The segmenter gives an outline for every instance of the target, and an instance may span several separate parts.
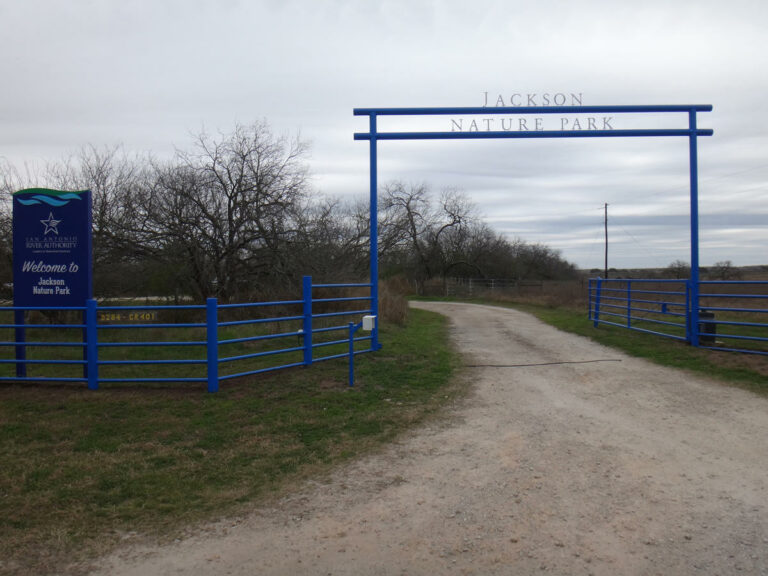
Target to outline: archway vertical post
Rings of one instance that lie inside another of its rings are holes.
[[[689,112],[689,129],[690,201],[690,230],[691,240],[690,245],[691,255],[690,282],[689,294],[690,300],[689,343],[696,348],[699,344],[699,297],[700,293],[699,286],[700,277],[699,270],[699,227],[698,204],[697,127],[696,109],[692,108]]]
[[[379,289],[378,242],[378,195],[377,172],[377,117],[376,113],[370,113],[369,118],[370,148],[370,223],[369,227],[370,235],[369,249],[370,253],[370,275],[371,313],[377,317],[371,336],[371,348],[378,351],[381,347],[378,337],[379,315]]]

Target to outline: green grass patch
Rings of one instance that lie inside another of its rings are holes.
[[[356,357],[356,386],[347,387],[347,362],[341,359],[277,373],[223,382],[219,394],[206,394],[204,384],[103,386],[98,392],[88,391],[83,384],[0,384],[0,574],[61,573],[65,564],[108,549],[126,535],[134,532],[160,537],[173,535],[186,525],[242,512],[245,507],[282,492],[302,479],[327,472],[334,465],[378,446],[438,411],[445,403],[462,392],[451,377],[458,362],[448,343],[446,319],[438,315],[414,309],[406,326],[382,326],[382,351]]]

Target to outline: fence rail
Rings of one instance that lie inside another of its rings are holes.
[[[699,348],[768,355],[768,281],[699,281],[699,309],[694,313],[691,304],[691,284],[689,280],[619,279],[607,279],[595,278],[588,281],[589,318],[596,325],[612,325],[689,342],[695,341],[691,336],[695,333]]]
[[[358,320],[361,315],[372,314],[375,308],[369,283],[313,284],[311,277],[305,277],[302,286],[302,299],[221,305],[214,297],[199,305],[101,305],[95,300],[88,300],[85,307],[52,308],[48,307],[0,307],[0,314],[12,315],[14,321],[0,324],[0,381],[33,382],[83,382],[92,390],[106,383],[140,383],[157,382],[205,383],[209,392],[216,392],[221,381],[375,351],[376,333],[355,337],[349,323],[337,324],[344,320]]]

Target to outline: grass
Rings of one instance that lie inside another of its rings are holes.
[[[81,384],[20,385],[0,383],[0,574],[62,573],[92,555],[105,552],[122,539],[136,533],[158,538],[170,537],[191,524],[238,513],[308,477],[325,473],[334,465],[382,444],[428,417],[462,392],[450,377],[458,363],[447,342],[446,320],[436,314],[413,310],[405,327],[382,326],[383,351],[356,358],[356,387],[347,387],[347,362],[339,360],[265,376],[224,382],[218,394],[206,394],[201,385],[104,386],[99,392],[90,392]]]

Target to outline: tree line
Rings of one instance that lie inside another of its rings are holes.
[[[0,159],[0,249],[3,253],[0,280],[8,298],[11,283],[12,235],[11,193],[25,187],[46,187],[65,190],[91,189],[93,201],[94,292],[101,297],[155,295],[176,298],[191,296],[197,301],[213,295],[225,301],[269,298],[294,291],[307,273],[325,282],[365,279],[368,273],[369,209],[367,201],[334,198],[312,191],[307,164],[308,145],[300,139],[275,135],[266,122],[259,122],[213,136],[204,132],[195,136],[189,150],[178,150],[170,160],[157,160],[149,156],[128,156],[121,147],[103,148],[87,146],[66,160],[49,164],[31,175]],[[460,190],[448,189],[433,195],[426,185],[390,181],[379,192],[379,248],[381,277],[402,275],[421,291],[427,281],[452,277],[472,277],[530,279],[562,279],[575,276],[575,268],[550,247],[501,236],[482,221],[471,201]]]

